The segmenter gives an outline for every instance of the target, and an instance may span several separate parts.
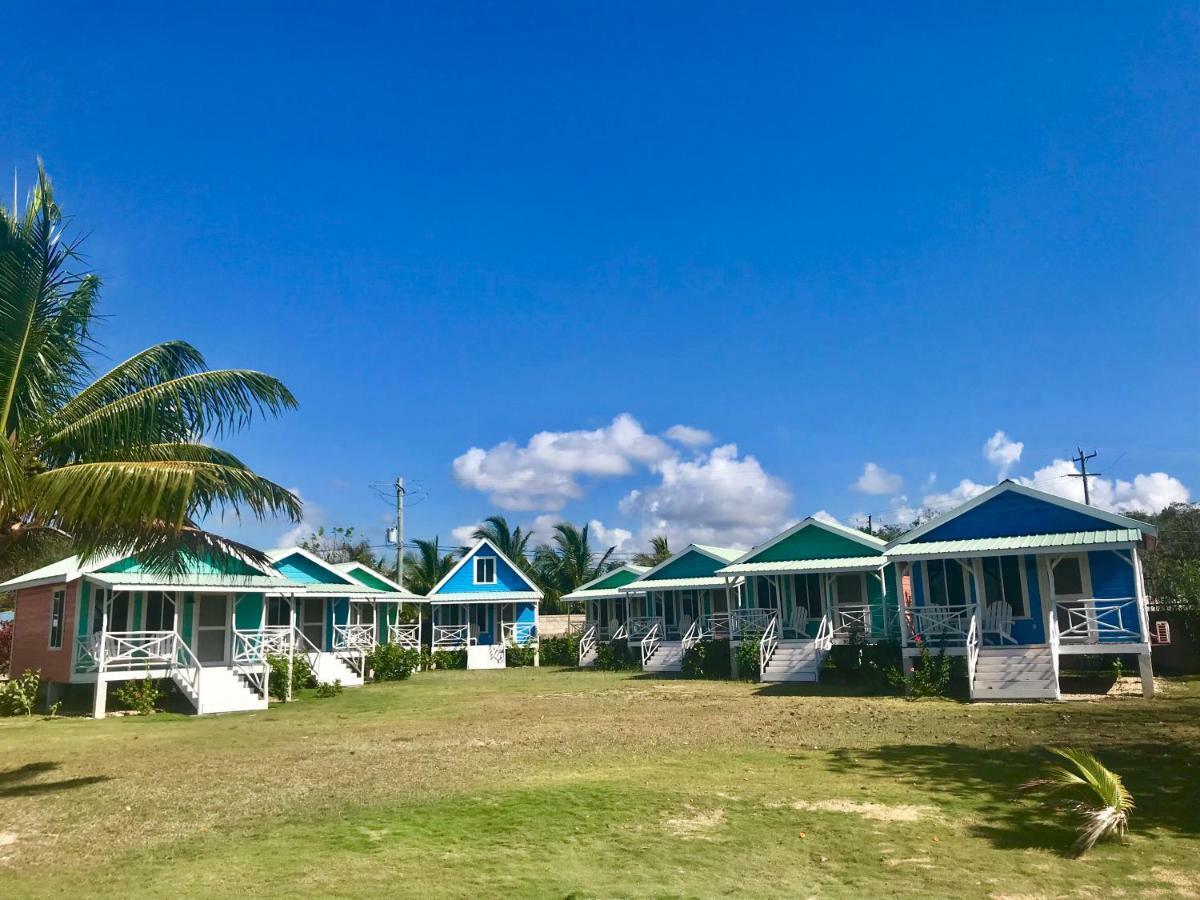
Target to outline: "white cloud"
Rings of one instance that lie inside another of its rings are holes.
[[[581,498],[583,492],[579,476],[608,477],[630,474],[635,464],[652,465],[673,456],[674,452],[661,438],[647,433],[636,419],[625,412],[614,418],[609,426],[591,431],[539,432],[522,448],[512,441],[505,441],[488,450],[473,447],[453,461],[455,478],[462,484],[487,493],[495,504],[509,510],[560,510],[569,500]]]
[[[903,487],[903,479],[898,475],[890,472],[873,462],[866,462],[862,473],[853,485],[854,489],[860,492],[872,495],[894,494]]]
[[[654,467],[660,476],[660,483],[644,490],[633,490],[619,502],[622,513],[640,517],[646,524],[644,535],[665,533],[676,548],[691,542],[738,546],[753,545],[776,534],[785,524],[792,497],[790,490],[782,480],[765,472],[755,457],[748,455],[739,459],[736,444],[727,444],[712,449],[708,454],[687,461],[673,457],[662,461]]]
[[[709,431],[681,424],[677,424],[668,429],[663,433],[666,438],[690,447],[695,447],[711,445],[715,440],[714,435]]]
[[[1097,508],[1114,512],[1143,511],[1157,513],[1172,503],[1190,501],[1190,493],[1187,487],[1176,478],[1164,472],[1135,475],[1132,481],[1089,476],[1090,501]],[[1084,503],[1083,478],[1070,476],[1079,474],[1079,470],[1072,460],[1055,459],[1048,465],[1036,471],[1032,478],[1017,478],[1022,483],[1079,502]]]
[[[465,524],[451,529],[451,546],[470,546],[475,542],[474,533],[481,525],[477,523],[475,524]]]
[[[838,525],[843,524],[825,509],[821,509],[816,512],[811,514],[811,518],[827,524]],[[855,515],[862,515],[863,525],[866,521],[865,515],[859,514]]]
[[[968,479],[962,479],[954,488],[947,492],[928,494],[923,497],[920,516],[927,518],[930,514],[939,515],[948,511],[988,490],[990,485],[980,484]]]
[[[634,534],[629,530],[618,527],[607,528],[599,519],[593,519],[588,522],[589,534],[589,543],[598,553],[602,553],[610,547],[614,547],[617,554],[628,549]]]
[[[325,514],[323,509],[317,504],[311,501],[304,500],[299,489],[295,487],[288,489],[300,499],[303,506],[301,521],[286,531],[277,538],[276,547],[291,547],[310,537],[320,527],[325,524]]]
[[[1014,465],[1020,461],[1024,446],[1022,442],[1012,441],[1003,430],[997,430],[986,442],[983,448],[983,456],[996,468],[998,480],[1003,480]]]

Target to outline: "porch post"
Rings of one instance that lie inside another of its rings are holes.
[[[886,642],[890,634],[890,627],[887,610],[888,596],[886,577],[886,564],[878,569],[878,575],[881,585],[881,614],[883,618],[883,637]]]
[[[896,577],[898,589],[898,619],[900,642],[902,650],[902,666],[905,673],[910,675],[913,670],[912,656],[904,652],[912,641],[908,629],[908,624],[904,608],[905,601],[903,587],[903,580],[905,573],[905,566],[907,566],[911,584],[912,574],[912,562],[904,563],[897,561],[896,566]]]
[[[108,588],[105,592],[105,599],[102,605],[102,620],[99,644],[97,650],[97,671],[94,695],[93,717],[99,719],[105,716],[106,706],[107,683],[104,678],[105,666],[105,652],[112,592]]]
[[[292,698],[292,674],[294,661],[296,638],[296,615],[294,595],[289,595],[287,599],[289,610],[289,620],[288,661],[288,682],[287,689],[289,702]],[[269,680],[269,664],[267,664],[267,676]]]
[[[540,603],[536,600],[533,605],[534,609],[534,667],[540,667]]]

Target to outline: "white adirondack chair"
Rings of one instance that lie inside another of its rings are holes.
[[[985,635],[994,634],[998,636],[1002,642],[1017,643],[1012,633],[1013,621],[1012,609],[1006,602],[996,601],[985,606],[983,612],[982,631]]]
[[[804,607],[799,607],[793,615],[791,624],[798,638],[803,639],[807,637],[806,630],[809,619],[808,609]]]

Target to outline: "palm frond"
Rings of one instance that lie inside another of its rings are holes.
[[[45,451],[59,458],[68,453],[73,459],[89,459],[115,449],[135,446],[144,441],[157,443],[179,441],[211,434],[217,435],[244,427],[256,412],[275,415],[297,406],[295,398],[279,380],[262,373],[246,370],[213,370],[192,373],[142,387],[87,411],[60,426],[56,417],[53,430],[45,438]]]
[[[1070,801],[1066,807],[1083,819],[1078,838],[1073,848],[1075,855],[1081,855],[1089,850],[1101,839],[1113,835],[1122,837],[1127,833],[1129,819],[1134,807],[1133,797],[1125,787],[1120,776],[1106,767],[1092,754],[1086,750],[1063,748],[1049,748],[1050,752],[1065,760],[1068,765],[1055,765],[1048,768],[1044,776],[1024,783],[1018,789],[1022,791],[1040,791],[1054,796],[1066,794]]]

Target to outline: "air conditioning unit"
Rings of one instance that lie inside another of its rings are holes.
[[[1167,645],[1171,643],[1171,634],[1170,623],[1166,620],[1160,620],[1155,622],[1151,634],[1151,643],[1157,645]]]

